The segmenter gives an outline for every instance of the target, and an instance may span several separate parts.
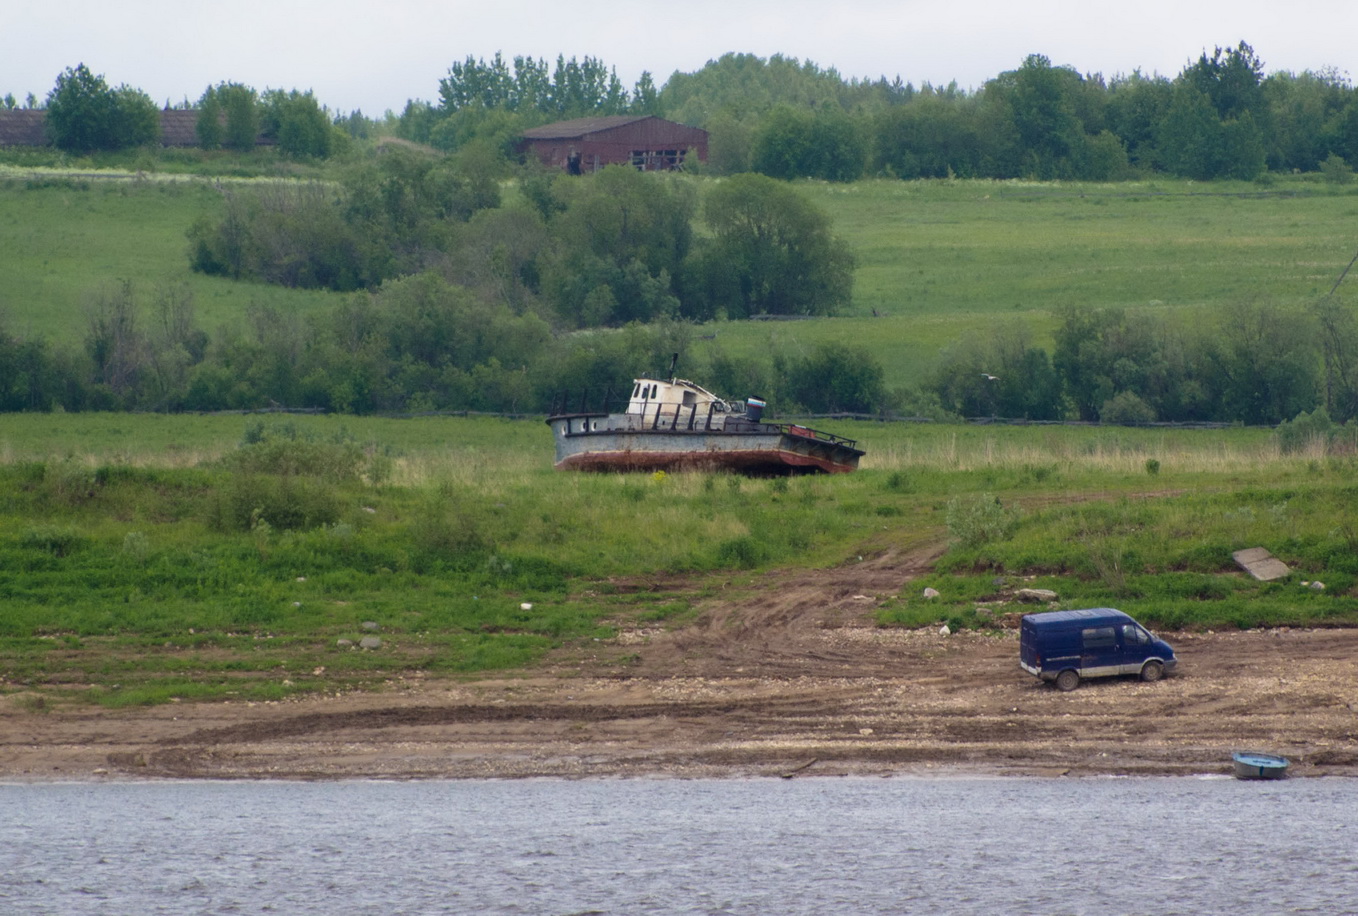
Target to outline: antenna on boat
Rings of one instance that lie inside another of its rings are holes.
[[[675,380],[675,372],[679,355],[677,352],[672,355],[672,359],[669,374],[669,380],[672,384]]]

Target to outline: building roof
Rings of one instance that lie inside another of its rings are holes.
[[[45,111],[41,109],[17,109],[13,110],[0,110],[0,147],[9,146],[40,146],[47,145],[49,141],[45,131]]]
[[[198,146],[197,125],[199,111],[195,109],[167,109],[160,112],[160,143],[165,146],[182,147]],[[224,114],[220,120],[226,120]]]
[[[45,146],[51,144],[45,129],[46,109],[24,109],[6,110],[0,109],[0,147],[11,146]],[[166,109],[159,112],[160,134],[157,142],[168,147],[198,147],[197,123],[200,112],[196,109]],[[256,145],[268,145],[272,143],[271,139],[261,136],[256,139]],[[225,125],[225,114],[220,119]]]
[[[521,136],[525,139],[566,139],[577,138],[641,121],[655,117],[650,115],[615,115],[581,118],[558,122],[523,131]]]

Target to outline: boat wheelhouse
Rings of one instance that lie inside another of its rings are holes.
[[[751,396],[743,401],[726,401],[696,383],[682,379],[637,378],[623,410],[610,412],[607,392],[595,407],[586,392],[572,405],[569,398],[561,399],[546,420],[553,430],[556,446],[555,466],[560,469],[616,471],[696,469],[728,470],[753,475],[781,475],[812,472],[842,473],[855,470],[863,452],[855,441],[795,424],[764,422],[765,401]]]

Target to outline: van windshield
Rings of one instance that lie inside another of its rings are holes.
[[[1138,625],[1134,624],[1128,624],[1123,626],[1123,641],[1124,645],[1145,645],[1151,643],[1151,638],[1148,632]]]

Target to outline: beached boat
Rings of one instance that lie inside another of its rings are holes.
[[[1287,758],[1259,752],[1247,751],[1233,753],[1234,774],[1239,779],[1282,779],[1286,774],[1289,763]]]
[[[726,401],[693,382],[681,379],[637,378],[624,409],[610,412],[606,392],[593,407],[587,395],[560,398],[547,420],[555,436],[557,469],[614,471],[698,469],[724,470],[753,475],[781,475],[810,472],[842,473],[855,470],[864,451],[852,440],[795,424],[763,421],[764,401],[753,396],[742,401]]]

